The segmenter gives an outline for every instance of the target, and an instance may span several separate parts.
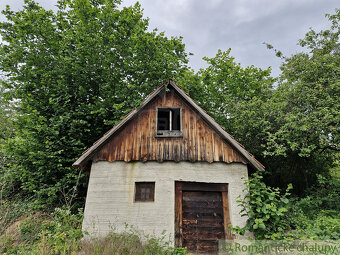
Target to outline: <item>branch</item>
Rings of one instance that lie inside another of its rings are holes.
[[[326,146],[322,148],[321,147],[318,149],[321,149],[321,153],[328,149],[334,151],[339,152],[340,150],[339,148],[328,145],[329,146]]]

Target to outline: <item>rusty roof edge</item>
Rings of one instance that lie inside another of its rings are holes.
[[[142,109],[156,96],[164,89],[164,85],[168,84],[166,83],[162,83],[153,92],[149,94],[140,106],[133,110],[124,118],[117,124],[114,126],[99,139],[90,147],[86,150],[85,149],[84,153],[71,165],[78,168],[82,168],[81,166],[92,157],[101,146],[116,132],[130,120]]]
[[[255,158],[253,158],[249,152],[243,148],[242,147],[236,140],[232,138],[232,136],[225,131],[214,119],[210,116],[192,99],[177,85],[174,83],[172,79],[169,79],[169,84],[186,100],[199,112],[201,116],[217,130],[233,147],[241,153],[241,155],[245,157],[254,168],[260,171],[264,171],[264,166],[258,162]]]

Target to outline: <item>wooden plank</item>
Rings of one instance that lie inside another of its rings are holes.
[[[224,221],[224,225],[225,239],[227,240],[231,240],[231,234],[229,224],[231,223],[230,220],[229,204],[228,197],[228,192],[222,192],[222,199],[223,209]]]
[[[191,149],[190,145],[191,147],[190,131],[190,122],[188,121],[186,125],[187,125],[188,128],[187,129],[186,145],[185,143],[186,147],[186,153],[187,155],[185,159],[189,161],[191,161]],[[189,118],[188,116],[187,120]]]
[[[216,219],[218,220],[223,219],[223,213],[222,211],[218,213],[218,212],[211,211],[209,212],[204,212],[200,213],[194,212],[189,212],[183,211],[182,214],[184,218],[189,220],[205,218],[203,219],[209,219],[211,220]],[[200,209],[204,210],[201,208],[200,208]]]
[[[169,140],[171,139],[166,139],[166,146],[167,150],[166,157],[167,160],[172,160],[171,155],[171,140],[173,139]]]
[[[212,228],[208,230],[210,231],[204,231],[201,229],[193,229],[190,231],[183,231],[183,239],[190,240],[194,235],[196,240],[200,240],[212,241],[223,240],[224,238],[224,232],[223,227],[221,228]]]
[[[211,145],[212,149],[212,161],[215,161],[215,133],[213,132],[211,133],[212,139]]]
[[[200,154],[198,158],[199,161],[205,161],[204,157],[205,153],[204,148],[204,136],[205,134],[202,120],[200,118],[199,120],[199,134],[198,138],[199,142],[199,146]]]
[[[193,118],[192,114],[190,114],[189,119],[189,137],[188,135],[190,150],[190,161],[193,162],[195,161],[195,138],[194,133],[195,129],[194,127],[195,123],[195,119]]]
[[[196,152],[196,161],[201,161],[201,152],[202,154],[201,145],[201,130],[200,119],[198,118],[196,118],[196,122],[195,135],[196,148],[195,146]]]
[[[220,192],[224,191],[226,192],[228,191],[228,187],[227,184],[223,183],[209,183],[191,182],[183,182],[182,185],[182,189],[186,191],[213,191]]]
[[[132,138],[130,134],[131,134],[130,129],[131,129],[131,125],[128,125],[126,129],[124,134],[125,138],[125,143],[124,160],[126,162],[128,162],[130,157],[129,158],[129,154],[131,153],[130,145],[131,147],[131,138]]]
[[[202,142],[202,146],[203,152],[202,154],[203,158],[202,156],[202,161],[208,162],[206,161],[208,161],[207,159],[206,144],[206,139],[205,137],[207,136],[202,136],[204,137],[201,137]]]
[[[173,159],[177,162],[181,161],[180,160],[180,149],[177,143],[173,143]]]
[[[147,148],[147,135],[149,128],[148,126],[149,110],[145,111],[143,111],[141,117],[141,131],[142,135],[141,136],[141,150],[142,148],[141,155],[141,161],[146,162],[147,160],[148,151]]]
[[[212,137],[211,132],[207,132],[206,136],[205,137],[205,152],[206,158],[205,160],[210,163],[214,162],[213,161],[212,154]]]
[[[163,150],[162,149],[163,147],[161,142],[158,142],[158,157],[157,161],[159,162],[163,162]]]
[[[175,182],[175,245],[179,247],[182,247],[183,243],[182,234],[182,183],[178,182]]]
[[[205,200],[197,199],[186,198],[186,206],[189,208],[195,207],[200,208],[198,207],[213,208],[222,208],[222,204],[218,203],[221,201],[209,201]],[[183,209],[185,208],[183,205]],[[195,201],[192,201],[193,200]]]
[[[166,154],[167,154],[166,140],[163,140],[162,146],[163,148],[163,153],[162,157],[163,161],[166,160],[167,160]]]
[[[185,212],[188,216],[195,212],[199,211],[196,213],[197,217],[201,217],[203,216],[209,218],[219,218],[223,219],[223,210],[222,206],[220,207],[202,207],[196,206],[188,207],[188,205],[184,205],[182,211],[184,215]],[[182,202],[186,204],[188,202],[186,201]],[[222,203],[222,201],[218,201],[220,202],[221,205]]]
[[[196,220],[198,225],[199,224],[205,224],[209,226],[209,228],[222,227],[222,228],[224,232],[224,223],[223,219],[198,219],[200,220],[195,219],[191,219],[185,218],[183,221],[182,225],[183,229],[188,228],[192,228],[193,223],[194,224],[196,224]],[[196,228],[195,226],[194,228]]]
[[[214,161],[217,162],[219,161],[219,150],[220,152],[219,145],[219,140],[220,140],[218,136],[216,135],[218,134],[214,134]]]
[[[229,146],[225,144],[225,149],[226,153],[225,158],[226,158],[228,163],[230,163],[234,161],[234,157],[232,152],[232,148]]]

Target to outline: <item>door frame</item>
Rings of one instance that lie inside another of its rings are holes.
[[[183,217],[182,218],[183,191],[206,191],[221,192],[222,196],[223,215],[224,221],[224,231],[226,240],[231,240],[231,232],[229,227],[230,221],[230,217],[228,195],[228,184],[224,183],[215,183],[193,182],[189,182],[175,181],[175,245],[178,247],[182,247],[183,243],[182,227],[182,223]]]

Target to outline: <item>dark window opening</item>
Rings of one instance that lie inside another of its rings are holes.
[[[158,118],[157,129],[160,130],[170,130],[170,113],[169,109],[158,109]]]
[[[158,109],[157,118],[157,130],[174,131],[179,131],[181,130],[181,126],[180,119],[181,121],[180,114],[180,108],[160,108]]]
[[[135,185],[135,201],[138,202],[143,202],[154,201],[154,194],[155,186],[155,182],[136,182]]]

